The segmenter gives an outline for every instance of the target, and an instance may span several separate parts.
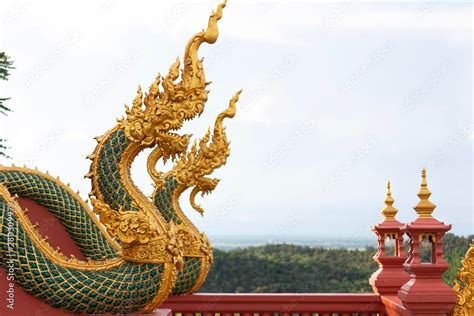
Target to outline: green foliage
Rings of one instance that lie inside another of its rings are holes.
[[[292,292],[365,292],[371,290],[366,278],[378,268],[372,257],[375,253],[375,249],[371,248],[361,251],[341,249],[331,249],[315,248],[292,245],[283,244],[279,245],[269,245],[228,251],[214,250],[215,262],[200,292],[267,292],[271,293]]]
[[[286,292],[299,293],[310,292],[314,293],[361,292],[371,292],[371,288],[368,282],[369,276],[379,268],[372,258],[376,251],[373,247],[362,250],[332,249],[316,248],[284,244],[280,244],[225,251],[214,249],[214,264],[200,292],[214,293],[253,292],[281,293]],[[451,285],[456,276],[457,269],[468,248],[472,237],[458,237],[448,233],[444,240],[444,256],[452,266],[445,275],[445,281]]]
[[[10,158],[5,154],[5,150],[8,148],[3,144],[5,143],[5,139],[0,138],[0,156],[5,156],[3,157]]]
[[[5,54],[7,53],[1,52],[0,53],[0,79],[4,80],[8,80],[7,79],[10,74],[8,70],[13,69],[12,64],[13,66],[13,63],[8,55]]]
[[[10,57],[5,54],[4,52],[0,52],[0,79],[3,80],[8,80],[8,77],[10,74],[9,70],[13,69],[13,63],[10,58]],[[11,111],[9,108],[4,105],[4,101],[6,101],[10,99],[8,98],[1,98],[0,96],[0,114],[6,115],[7,112]],[[5,139],[4,139],[0,137],[0,156],[8,157],[5,152],[7,148],[5,145]]]
[[[0,79],[3,80],[8,80],[8,78],[10,74],[9,70],[13,69],[13,63],[8,55],[7,56],[4,52],[0,52]],[[10,98],[0,98],[0,113],[3,114],[7,114],[5,113],[11,110],[5,106],[4,106],[3,102],[9,99]]]
[[[443,246],[444,258],[449,262],[450,266],[448,270],[444,275],[444,279],[446,283],[452,286],[454,281],[457,276],[458,270],[461,266],[461,260],[465,257],[466,253],[470,246],[472,240],[474,240],[474,234],[467,237],[459,237],[452,234],[447,234],[443,240]]]

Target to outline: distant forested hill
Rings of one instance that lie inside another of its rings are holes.
[[[376,251],[373,247],[362,250],[329,249],[283,244],[279,244],[224,251],[216,249],[214,253],[215,262],[200,292],[212,293],[255,292],[267,292],[271,293],[292,292],[296,293],[309,292],[370,292],[371,288],[368,282],[369,276],[379,268],[372,258]],[[445,280],[451,284],[456,276],[457,270],[474,236],[467,237],[458,237],[448,233],[444,239],[444,257],[451,263],[451,268],[445,275]]]

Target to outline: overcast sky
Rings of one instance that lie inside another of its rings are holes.
[[[272,239],[289,240],[298,236],[372,238],[370,227],[380,221],[387,178],[391,179],[399,219],[406,222],[414,219],[422,165],[427,166],[429,187],[433,193],[431,200],[438,206],[434,214],[440,220],[453,224],[453,233],[473,234],[472,163],[473,124],[472,109],[472,8],[470,2],[437,1],[417,2],[229,1],[219,25],[219,41],[201,48],[207,79],[212,81],[210,97],[202,117],[186,124],[185,131],[201,137],[236,90],[243,88],[236,117],[226,122],[232,151],[227,164],[214,174],[222,180],[214,193],[199,201],[206,211],[204,219],[190,208],[186,193],[181,205],[194,222],[211,236],[232,236],[265,235]],[[25,164],[59,176],[86,197],[91,183],[82,178],[90,166],[85,157],[96,146],[93,138],[114,126],[116,118],[124,114],[124,103],[131,104],[138,84],[147,88],[159,71],[164,75],[177,56],[182,57],[185,44],[191,35],[205,27],[210,11],[216,7],[217,1],[182,2],[164,1],[3,1],[0,9],[0,49],[12,56],[16,67],[9,81],[0,83],[0,96],[13,98],[7,103],[15,112],[0,118],[0,135],[9,140],[11,160],[1,159],[0,164]],[[133,178],[145,193],[153,191],[142,154],[133,164]]]

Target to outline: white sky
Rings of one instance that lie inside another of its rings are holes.
[[[473,234],[472,163],[472,12],[471,2],[434,1],[418,2],[233,1],[229,2],[219,23],[220,37],[215,44],[201,48],[207,78],[212,81],[210,97],[203,116],[187,124],[185,131],[201,137],[235,91],[244,88],[235,118],[226,122],[232,151],[227,164],[214,174],[222,180],[214,193],[201,200],[206,213],[203,219],[190,208],[186,196],[181,205],[196,224],[210,235],[263,235],[284,240],[298,236],[372,238],[369,227],[380,220],[387,178],[391,178],[393,195],[402,221],[411,221],[416,215],[411,207],[416,204],[422,166],[426,164],[433,203],[439,205],[434,214],[441,220],[453,224],[453,233]],[[147,88],[159,71],[164,75],[177,56],[181,57],[188,38],[206,26],[209,13],[217,5],[215,1],[106,1],[2,1],[0,8],[0,49],[13,57],[16,67],[9,81],[0,83],[0,95],[12,97],[8,104],[15,111],[6,118],[0,118],[0,134],[9,140],[11,160],[1,159],[0,163],[36,166],[71,183],[86,198],[90,183],[82,178],[90,164],[84,157],[93,150],[96,142],[91,139],[113,126],[117,117],[122,116],[124,103],[131,104],[138,83]],[[133,176],[138,185],[147,193],[153,190],[145,168],[145,154],[134,163]]]

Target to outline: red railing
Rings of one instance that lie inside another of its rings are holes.
[[[183,316],[194,316],[198,313],[204,316],[213,316],[218,313],[222,316],[231,316],[235,313],[239,313],[242,316],[252,316],[257,313],[261,316],[270,316],[277,312],[280,316],[290,316],[296,313],[302,316],[310,316],[316,313],[320,316],[362,316],[385,315],[385,309],[379,296],[375,294],[370,294],[365,294],[198,294],[183,296],[170,297],[164,305],[160,306],[160,309],[170,309],[174,315],[179,314]]]

